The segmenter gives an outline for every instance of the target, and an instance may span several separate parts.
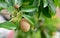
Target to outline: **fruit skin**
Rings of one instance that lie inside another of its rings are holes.
[[[11,16],[10,18],[10,13],[6,10],[8,9],[4,9],[2,10],[1,11],[2,16],[3,15],[6,20],[10,20]]]
[[[30,24],[25,18],[22,18],[21,22],[20,20],[20,26],[23,32],[28,32],[30,29]]]
[[[20,7],[17,3],[15,6],[14,4],[14,8],[18,9]]]

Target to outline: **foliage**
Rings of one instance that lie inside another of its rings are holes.
[[[57,8],[54,6],[60,6],[60,4],[59,0],[58,1],[56,0],[0,0],[0,11],[4,9],[7,9],[8,11],[11,15],[11,19],[8,21],[1,24],[0,23],[0,27],[1,27],[9,29],[15,29],[13,30],[17,31],[18,35],[18,38],[47,38],[51,38],[51,37],[50,33],[54,32],[56,30],[55,23],[57,23],[57,20],[56,19],[52,19],[52,16],[54,16],[56,12],[55,8]],[[24,18],[30,23],[31,27],[29,31],[27,32],[26,33],[21,30],[20,26],[20,22],[22,18]],[[13,6],[16,5],[18,4],[19,8],[17,9]],[[58,3],[58,4],[57,5],[57,3]],[[42,25],[41,26],[41,24],[42,24]],[[35,36],[36,36],[37,37],[35,37]]]

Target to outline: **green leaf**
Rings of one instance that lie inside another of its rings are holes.
[[[0,0],[0,2],[5,2],[5,0]]]
[[[7,8],[7,4],[4,2],[0,2],[0,8]]]
[[[11,29],[16,29],[16,25],[13,23],[8,21],[0,24],[0,28],[4,28]]]
[[[44,33],[46,37],[47,38],[51,38],[49,34],[47,34],[49,33],[44,31]]]
[[[49,9],[50,8],[46,7],[42,9],[44,10],[42,11],[44,16],[49,17],[50,19],[51,16],[49,12]]]
[[[48,5],[48,1],[47,0],[43,0],[43,4],[44,6],[42,7],[47,7]]]
[[[55,15],[56,13],[55,4],[54,6],[53,0],[48,0],[49,8],[51,12],[50,13],[51,15]]]
[[[41,38],[41,34],[39,29],[36,33],[36,38]]]
[[[54,0],[54,2],[56,6],[60,7],[60,0]]]
[[[41,34],[39,29],[36,33],[35,31],[32,33],[32,37],[30,38],[41,38],[41,37],[40,33]]]
[[[6,3],[9,4],[10,4],[9,0],[5,0]]]
[[[46,38],[46,37],[44,33],[42,29],[41,31],[41,38]]]
[[[15,9],[11,6],[10,5],[7,9],[10,13],[14,11]]]
[[[40,5],[40,0],[36,1],[38,0],[34,0],[33,5],[37,7]]]
[[[49,31],[53,31],[52,32],[56,31],[56,27],[55,24],[57,24],[57,20],[55,20],[57,19],[53,20],[49,18],[45,18],[45,24],[44,24],[46,29]]]
[[[22,4],[22,0],[5,0],[5,1],[8,5],[9,6],[13,6],[17,4],[21,6]]]
[[[13,6],[13,0],[5,0],[5,2],[6,2],[8,6]]]
[[[31,16],[27,15],[23,15],[24,18],[29,21],[31,25],[34,25],[34,20]]]
[[[37,8],[33,6],[28,6],[21,8],[21,11],[24,12],[33,12],[37,10]]]
[[[34,1],[35,0],[23,0],[23,5],[26,5],[24,6],[28,5],[32,5]]]
[[[17,4],[21,6],[22,4],[22,0],[13,0],[14,5],[16,5]]]

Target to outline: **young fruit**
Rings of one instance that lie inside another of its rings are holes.
[[[14,4],[14,8],[18,9],[20,7],[17,3],[15,6]]]
[[[6,10],[8,9],[5,9],[1,10],[1,13],[6,20],[10,20],[10,13]]]
[[[27,32],[30,30],[30,23],[24,18],[22,18],[20,22],[20,26],[22,30],[22,31]]]
[[[7,9],[2,9],[1,12],[1,14],[5,15],[9,15],[9,11],[8,13]]]

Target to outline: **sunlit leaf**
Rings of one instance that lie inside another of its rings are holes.
[[[53,2],[53,0],[48,0],[49,8],[51,12],[50,13],[51,15],[55,15],[56,11],[55,6]]]
[[[24,12],[33,12],[37,10],[37,8],[33,6],[28,6],[21,8],[21,11]]]
[[[47,7],[48,5],[48,1],[47,0],[43,0],[43,4],[44,6],[42,7]]]
[[[15,9],[11,6],[6,9],[10,12],[10,13],[14,11]]]
[[[21,6],[22,4],[22,0],[13,0],[14,5],[16,5],[17,4]]]

